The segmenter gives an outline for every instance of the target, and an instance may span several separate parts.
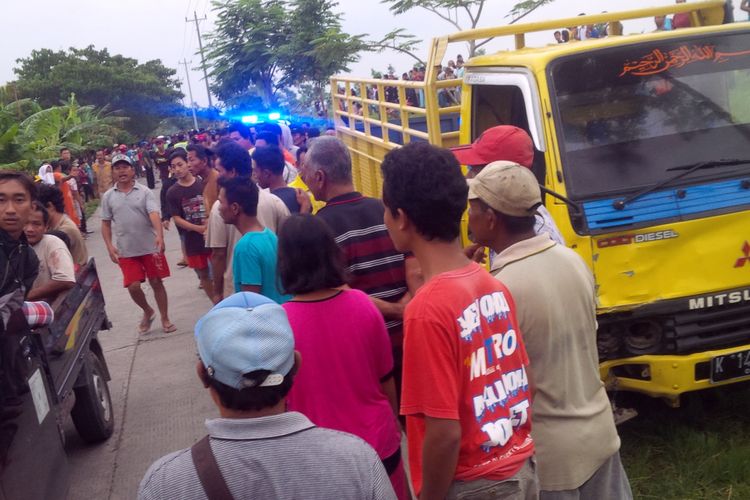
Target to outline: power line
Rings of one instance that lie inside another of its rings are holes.
[[[191,85],[188,66],[192,61],[187,61],[184,59],[178,63],[183,65],[185,70],[187,86],[188,86],[189,96],[191,104],[191,109],[194,123],[194,127],[197,131],[198,127],[197,116],[196,117],[195,104],[193,98]]]
[[[212,100],[207,73],[201,35],[199,27],[199,22],[207,20],[207,17],[205,16],[199,19],[195,10],[194,12],[194,18],[195,19],[191,20],[186,17],[186,23],[194,22],[196,28],[199,46],[199,50],[201,58],[201,64],[204,75],[204,79],[208,98],[208,104],[209,108],[213,108]]]

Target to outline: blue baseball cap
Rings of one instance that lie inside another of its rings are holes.
[[[200,358],[209,376],[226,385],[238,389],[266,386],[279,386],[294,366],[294,336],[285,311],[280,305],[265,296],[249,292],[240,292],[229,297],[218,303],[196,323],[195,330],[196,342]],[[257,370],[267,370],[271,372],[262,383],[248,379],[243,375]]]

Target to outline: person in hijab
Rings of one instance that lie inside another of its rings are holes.
[[[42,183],[49,185],[55,185],[55,182],[52,165],[48,163],[44,163],[39,169],[38,176]]]

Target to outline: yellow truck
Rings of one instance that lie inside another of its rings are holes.
[[[387,151],[411,141],[426,141],[444,147],[470,143],[488,128],[500,124],[516,125],[530,133],[536,150],[533,170],[546,194],[545,203],[570,247],[583,257],[595,275],[598,306],[598,340],[601,374],[610,389],[641,392],[678,406],[681,393],[750,380],[750,23],[724,24],[724,1],[708,1],[467,31],[432,40],[424,81],[335,77],[330,81],[338,135],[351,149],[356,186],[368,196],[381,196],[380,163]],[[450,44],[503,36],[514,37],[515,49],[474,57],[466,62],[463,79],[438,79]],[[607,37],[527,48],[527,34],[546,31],[550,41],[554,30],[592,24],[608,31]],[[622,36],[628,20],[674,15],[690,18],[690,28]],[[440,97],[447,91],[460,98],[460,105]]]

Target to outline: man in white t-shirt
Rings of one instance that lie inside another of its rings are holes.
[[[44,208],[35,202],[23,232],[35,252],[39,261],[39,273],[27,297],[29,301],[43,300],[51,303],[63,293],[75,286],[75,268],[72,256],[65,243],[58,237],[45,233],[49,223],[49,216]]]
[[[217,200],[211,209],[206,234],[206,247],[211,249],[212,253],[211,260],[214,285],[214,303],[218,303],[223,298],[234,293],[232,267],[232,257],[235,244],[242,236],[234,226],[225,224],[219,212],[220,202]],[[241,146],[234,142],[225,141],[215,148],[216,160],[216,167],[220,178],[246,177],[251,183],[251,158],[247,151]],[[257,211],[257,218],[262,225],[276,232],[284,219],[290,215],[289,210],[281,199],[265,190],[260,190]]]

